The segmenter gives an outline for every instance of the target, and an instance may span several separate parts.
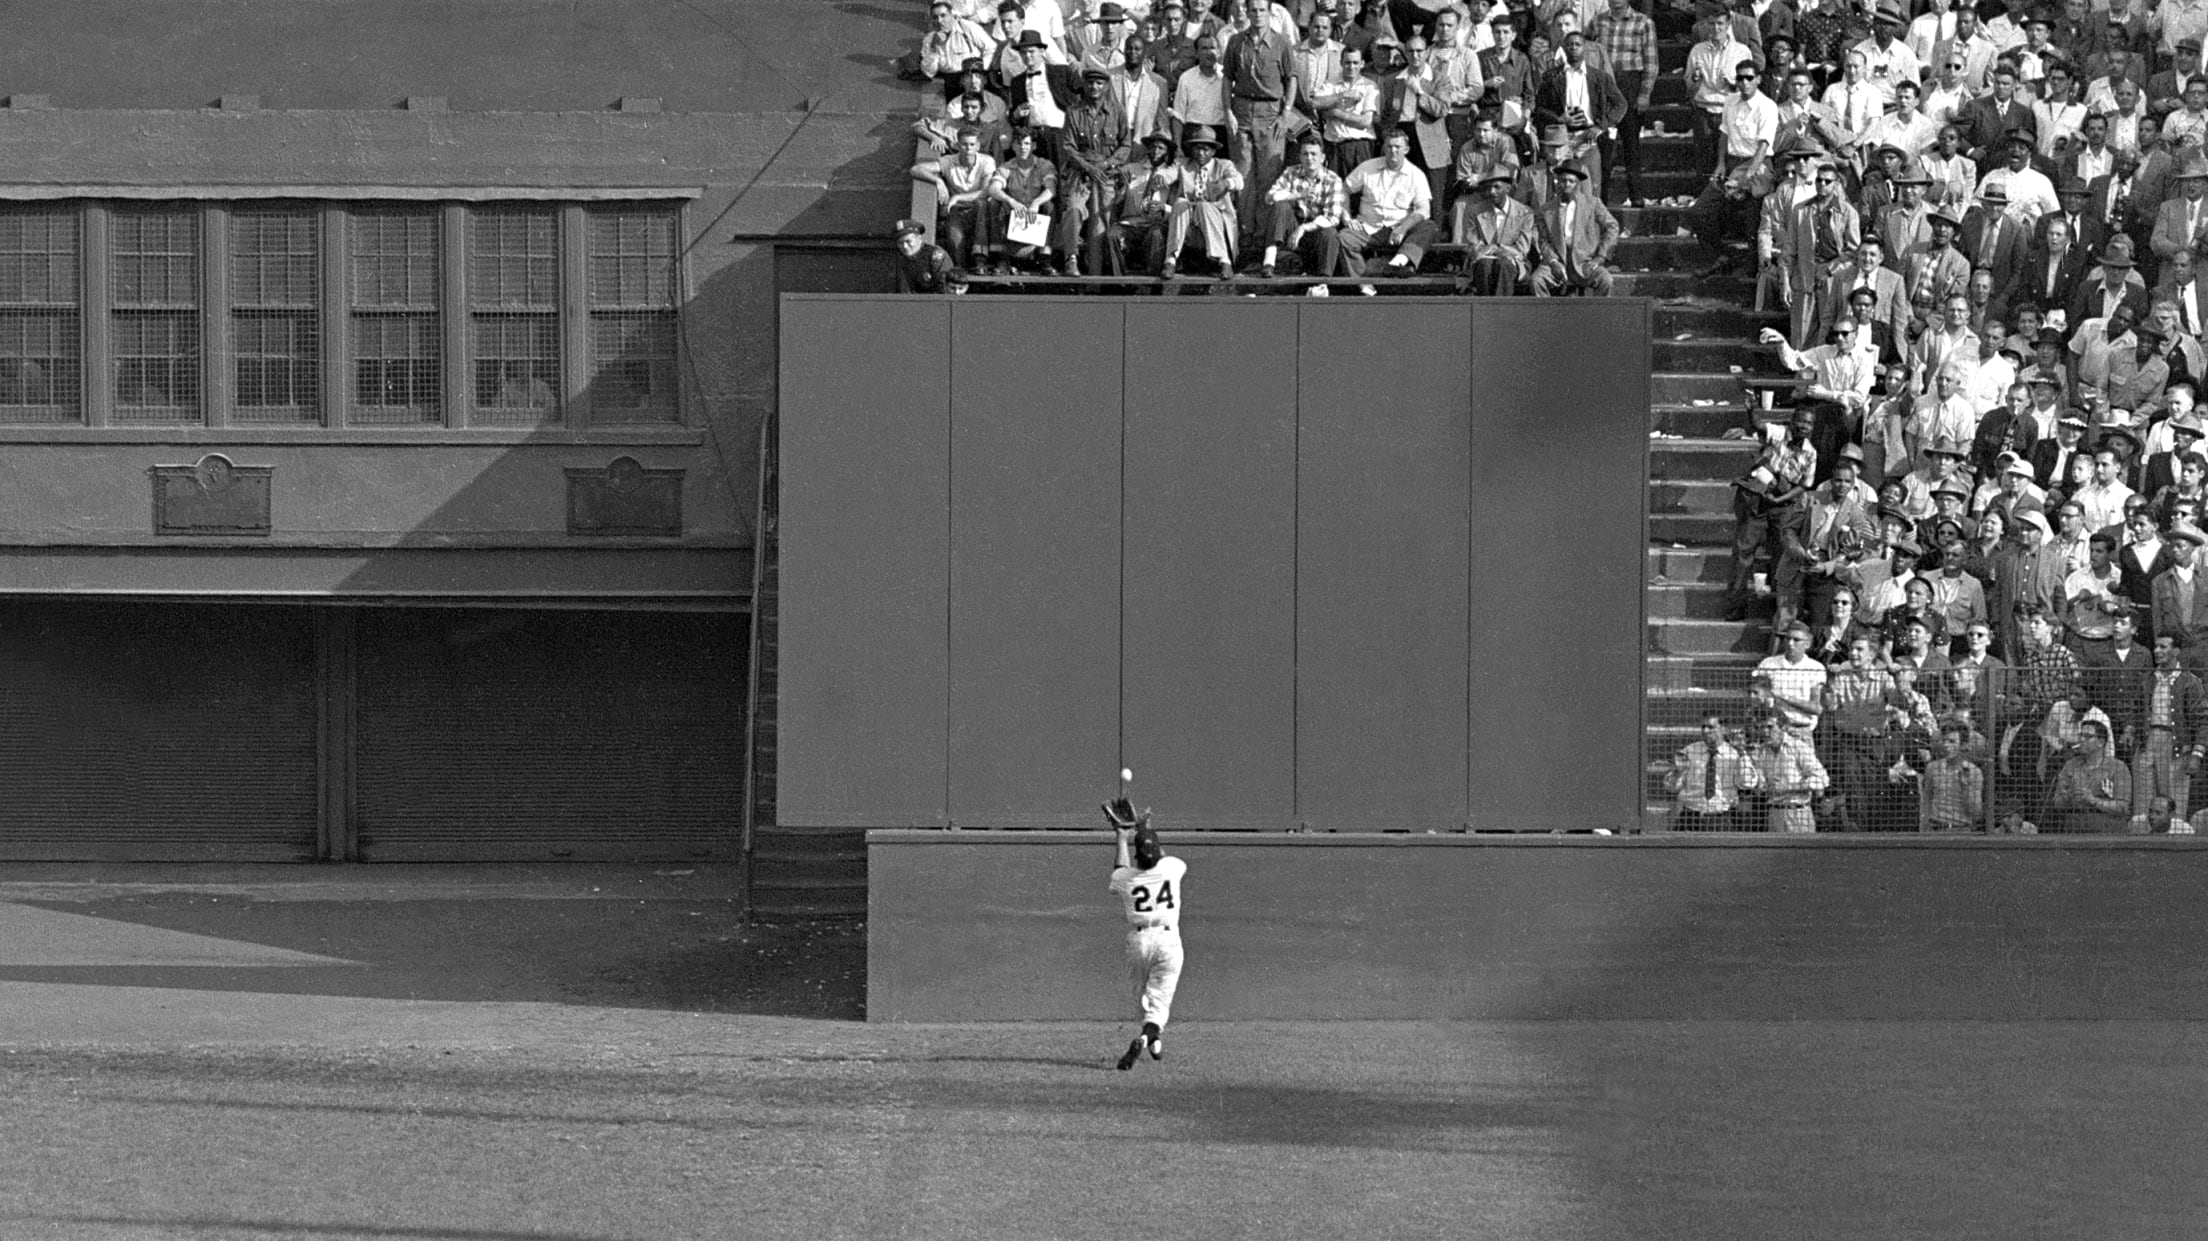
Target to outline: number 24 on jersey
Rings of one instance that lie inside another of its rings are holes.
[[[1151,887],[1146,884],[1134,884],[1130,889],[1133,911],[1138,912],[1150,912],[1154,909],[1172,909],[1176,907],[1171,880],[1164,880],[1159,884],[1154,897]]]

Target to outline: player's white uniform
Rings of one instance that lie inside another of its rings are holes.
[[[1146,1021],[1165,1028],[1184,960],[1178,924],[1183,905],[1183,880],[1187,867],[1180,858],[1167,856],[1147,871],[1127,865],[1113,869],[1108,890],[1122,899],[1130,927],[1126,950],[1131,977]]]

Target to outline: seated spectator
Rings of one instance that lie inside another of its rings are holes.
[[[949,255],[940,247],[925,241],[925,228],[918,221],[907,219],[898,221],[893,231],[898,251],[897,265],[898,293],[947,293],[948,278],[954,266]]]
[[[983,151],[980,130],[970,127],[959,130],[954,151],[941,161],[925,161],[913,168],[914,178],[933,185],[937,192],[938,234],[954,265],[968,269],[990,264],[995,248],[989,236],[988,186],[996,171],[996,162]]]
[[[1450,206],[1452,223],[1465,208],[1465,204],[1477,198],[1479,188],[1490,173],[1505,169],[1515,178],[1520,171],[1521,162],[1517,148],[1509,136],[1500,131],[1493,114],[1481,113],[1472,119],[1470,137],[1459,147],[1455,157]]]
[[[1620,235],[1620,226],[1598,195],[1582,190],[1587,183],[1584,169],[1569,161],[1555,168],[1557,200],[1546,208],[1537,220],[1540,258],[1530,278],[1530,291],[1537,296],[1576,294],[1609,297],[1614,283],[1608,263]]]
[[[1538,227],[1532,210],[1511,195],[1513,179],[1507,171],[1500,169],[1489,172],[1477,188],[1477,197],[1462,214],[1452,242],[1465,247],[1462,270],[1465,286],[1474,295],[1510,295],[1522,292],[1528,278]]]
[[[1119,180],[1121,188],[1116,211],[1089,258],[1089,271],[1119,275],[1134,272],[1159,276],[1166,257],[1166,231],[1178,178],[1173,139],[1161,130],[1143,138],[1141,159],[1123,167]]]
[[[969,59],[989,59],[996,51],[996,40],[977,23],[957,15],[950,0],[933,0],[930,9],[931,28],[921,41],[918,56],[919,73],[924,77],[943,79],[947,87],[953,85]]]
[[[1673,822],[1676,831],[1742,831],[1743,797],[1760,786],[1760,769],[1736,740],[1726,735],[1722,717],[1712,712],[1701,720],[1698,739],[1679,750],[1665,779],[1666,789],[1678,797]]]
[[[1427,247],[1439,239],[1439,230],[1433,222],[1431,190],[1427,177],[1408,162],[1409,136],[1397,128],[1384,136],[1381,156],[1356,168],[1345,180],[1345,190],[1356,198],[1356,217],[1340,231],[1345,266],[1351,275],[1365,275],[1368,256],[1392,250],[1385,269],[1389,275],[1414,275]]]
[[[1760,213],[1760,199],[1771,190],[1774,180],[1768,165],[1777,128],[1777,106],[1759,90],[1759,70],[1751,62],[1736,69],[1734,95],[1721,105],[1717,131],[1719,138],[1715,169],[1690,214],[1690,227],[1703,244],[1720,255],[1719,260],[1703,273],[1704,278],[1744,267],[1746,248]]]
[[[2091,718],[2080,723],[2077,751],[2064,761],[2047,808],[2057,816],[2058,830],[2072,833],[2121,834],[2127,830],[2132,800],[2130,773],[2112,757],[2107,724]]]
[[[1340,265],[1339,228],[1348,216],[1347,199],[1343,179],[1326,167],[1324,143],[1317,130],[1306,130],[1297,143],[1297,163],[1285,170],[1267,193],[1269,221],[1258,275],[1267,279],[1274,277],[1280,250],[1284,245],[1296,251],[1306,275],[1333,276]],[[1326,285],[1311,286],[1313,295],[1324,295]]]
[[[1007,271],[1020,264],[1050,267],[1050,251],[1046,229],[1042,239],[1015,243],[1011,234],[1015,228],[1032,229],[1046,215],[1057,193],[1057,175],[1052,165],[1037,154],[1036,135],[1032,127],[1015,130],[1011,156],[998,167],[988,183],[991,214],[985,225],[987,236],[1001,246],[994,270]]]
[[[1218,157],[1219,141],[1211,125],[1188,125],[1182,140],[1185,155],[1177,166],[1175,199],[1169,211],[1161,275],[1168,280],[1175,276],[1192,243],[1200,249],[1202,261],[1221,275],[1233,271],[1237,244],[1236,203],[1244,182],[1234,165]]]

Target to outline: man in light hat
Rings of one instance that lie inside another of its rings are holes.
[[[2140,493],[2151,499],[2165,488],[2175,486],[2178,481],[2178,461],[2196,452],[2208,430],[2197,410],[2188,409],[2183,414],[2167,419],[2167,425],[2173,447],[2149,456],[2141,472]]]
[[[2157,641],[2172,640],[2188,665],[2201,666],[2200,660],[2208,657],[2208,573],[2201,572],[2200,546],[2208,542],[2208,535],[2189,522],[2173,522],[2164,538],[2171,552],[2171,564],[2152,582],[2152,627]]]
[[[2089,454],[2082,440],[2090,427],[2090,420],[2076,407],[2065,407],[2057,418],[2052,434],[2035,444],[2030,455],[2037,477],[2049,487],[2069,490],[2076,460]],[[2039,398],[2039,389],[2056,377],[2049,375],[2036,375],[2027,381],[2034,385],[2035,407]]]
[[[2156,217],[2148,246],[2159,260],[2166,263],[2180,249],[2199,251],[2208,236],[2208,155],[2196,148],[2183,152],[2175,174],[2179,193],[2161,205]]]
[[[1964,492],[1967,500],[1967,485],[1961,472],[1967,455],[1966,440],[1943,434],[1922,443],[1919,453],[1921,464],[1902,477],[1903,495],[1901,509],[1913,522],[1922,523],[1934,514],[1934,493],[1944,488]]]
[[[1923,76],[1923,64],[1901,37],[1908,27],[1908,19],[1897,0],[1881,0],[1873,15],[1874,34],[1850,50],[1865,55],[1869,80],[1891,91],[1900,82],[1919,83]]]
[[[1111,0],[1102,0],[1089,14],[1075,13],[1066,20],[1066,46],[1075,67],[1084,70],[1095,69],[1109,73],[1124,63],[1124,41],[1129,29],[1128,16],[1122,5]]]
[[[1932,181],[1914,159],[1904,159],[1890,180],[1894,197],[1880,213],[1877,228],[1884,250],[1887,267],[1900,273],[1904,258],[1911,249],[1930,239],[1929,218],[1931,211],[1925,200],[1925,191]]]
[[[1561,123],[1540,125],[1538,157],[1533,163],[1520,170],[1512,192],[1515,197],[1538,215],[1555,199],[1554,170],[1564,162],[1583,162],[1578,159],[1579,148]],[[1466,186],[1467,195],[1476,205],[1479,182],[1477,178]]]
[[[1575,162],[1566,162],[1555,169],[1557,196],[1538,216],[1538,262],[1530,278],[1530,290],[1535,296],[1567,295],[1610,296],[1613,280],[1608,264],[1620,234],[1620,225],[1597,195],[1582,188],[1588,181],[1588,173]]]
[[[1971,275],[1970,263],[1953,244],[1961,222],[1944,207],[1927,215],[1930,238],[1903,255],[1900,267],[1902,283],[1912,304],[1923,303],[1934,307],[1939,323],[1927,325],[1920,342],[1944,331],[1947,342],[1926,348],[1923,365],[1912,368],[1912,380],[1921,391],[1930,370],[1952,355],[1969,359],[1975,351],[1975,335],[1971,333],[1968,288]],[[1972,338],[1972,353],[1955,354],[1966,336]]]
[[[1478,296],[1513,295],[1524,291],[1538,234],[1538,224],[1531,210],[1511,195],[1512,178],[1497,169],[1483,179],[1471,209],[1462,215],[1460,227],[1451,240],[1465,248],[1462,271],[1466,291]]]

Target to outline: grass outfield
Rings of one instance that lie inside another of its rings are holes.
[[[1166,1062],[1113,1071],[1128,1030],[1099,1024],[883,1027],[840,1021],[518,1003],[467,1003],[110,988],[95,997],[67,984],[0,983],[0,1011],[29,1015],[88,1005],[170,1011],[135,1037],[0,1038],[0,1238],[449,1238],[470,1241],[798,1237],[2198,1238],[2208,1226],[2202,1100],[2208,1100],[2208,1035],[2184,1023],[1810,1023],[1190,1024],[1170,1030]]]

